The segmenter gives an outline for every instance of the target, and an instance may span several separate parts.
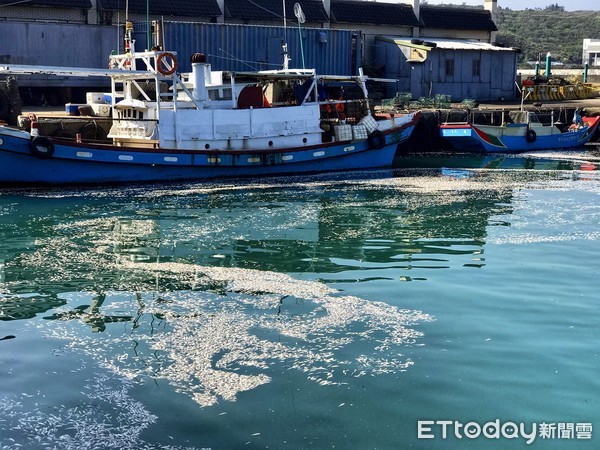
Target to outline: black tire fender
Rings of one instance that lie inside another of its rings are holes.
[[[3,92],[5,91],[0,90],[0,120],[7,120],[9,116],[10,110],[10,104],[8,96]]]
[[[369,147],[375,149],[380,149],[384,147],[386,142],[386,141],[385,137],[381,131],[377,130],[374,130],[368,137],[368,139]]]
[[[30,151],[32,155],[40,159],[49,159],[53,156],[54,152],[54,145],[48,138],[41,136],[36,136],[30,141],[29,146]]]
[[[527,142],[532,143],[536,141],[537,137],[537,135],[535,131],[530,129],[528,129],[526,134],[526,138]]]
[[[107,134],[105,130],[95,122],[90,122],[80,129],[79,132],[83,141],[103,141],[107,139]]]

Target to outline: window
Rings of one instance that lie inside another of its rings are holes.
[[[480,75],[480,70],[481,64],[480,60],[473,60],[472,63],[472,76],[475,77],[479,77]]]
[[[445,62],[446,76],[448,77],[452,77],[454,74],[454,60],[452,59],[447,59]]]

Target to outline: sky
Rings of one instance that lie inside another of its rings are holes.
[[[589,10],[600,11],[600,1],[596,0],[525,0],[498,0],[498,6],[515,10],[519,9],[534,8],[538,7],[543,8],[552,4],[557,4],[560,6],[564,6],[566,11],[585,10]],[[433,5],[443,3],[477,5],[483,5],[485,0],[427,0],[427,3]]]

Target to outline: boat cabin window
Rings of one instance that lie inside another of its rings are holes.
[[[141,111],[136,110],[132,109],[125,109],[118,112],[118,118],[121,119],[129,119],[142,120],[145,114]]]
[[[232,98],[232,89],[230,88],[218,88],[214,89],[209,89],[208,92],[209,99],[214,101],[219,100],[231,100]]]

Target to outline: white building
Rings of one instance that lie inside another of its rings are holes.
[[[583,39],[583,48],[582,65],[588,63],[590,67],[600,67],[600,39]]]

